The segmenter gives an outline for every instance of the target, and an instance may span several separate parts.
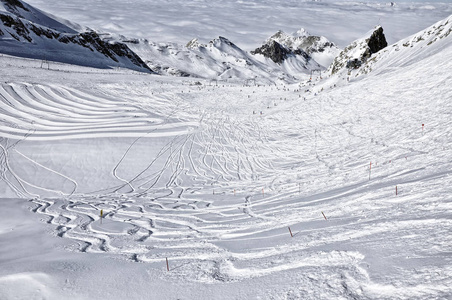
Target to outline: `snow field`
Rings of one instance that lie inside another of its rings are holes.
[[[169,120],[163,120],[149,112],[144,112],[138,107],[125,104],[119,105],[117,101],[99,98],[86,99],[87,95],[74,93],[68,90],[42,86],[32,86],[25,84],[5,84],[0,87],[0,94],[3,99],[1,108],[4,113],[4,122],[10,124],[9,128],[2,133],[3,137],[16,139],[21,138],[25,135],[30,135],[26,138],[33,140],[47,140],[69,138],[83,138],[117,136],[127,136],[158,135],[160,131],[167,132],[178,126]],[[176,135],[182,133],[176,131]]]
[[[340,81],[335,89],[316,81],[299,85],[246,86],[238,83],[191,80],[121,73],[101,76],[84,68],[73,74],[49,70],[10,68],[11,76],[0,88],[2,119],[1,190],[10,195],[12,191],[31,200],[29,208],[43,218],[53,236],[74,241],[61,246],[71,257],[105,255],[125,266],[126,274],[137,268],[168,284],[177,283],[199,297],[274,299],[418,299],[450,297],[452,281],[450,224],[451,220],[451,103],[451,62],[438,53],[420,62],[347,83]],[[38,285],[47,280],[34,273],[27,276]],[[63,293],[53,286],[50,295]],[[0,283],[12,279],[3,274]],[[170,272],[166,272],[166,257],[169,261]],[[210,290],[197,290],[207,284]],[[105,214],[101,225],[100,210]]]

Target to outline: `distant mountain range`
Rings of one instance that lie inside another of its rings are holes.
[[[43,12],[20,0],[0,0],[0,53],[30,58],[46,60],[99,68],[110,68],[121,67],[143,72],[174,76],[187,76],[218,80],[258,80],[266,82],[275,82],[275,80],[296,81],[315,70],[324,71],[328,69],[328,74],[332,75],[340,73],[344,70],[349,73],[353,70],[362,69],[361,73],[368,72],[370,68],[370,57],[388,46],[381,27],[372,30],[361,39],[356,40],[342,50],[325,37],[311,35],[303,28],[292,34],[279,31],[267,39],[261,46],[250,52],[245,51],[224,37],[215,38],[207,44],[203,44],[194,39],[184,45],[173,43],[156,43],[143,39],[134,39],[107,33],[100,33]],[[422,40],[426,34],[420,34]],[[428,29],[432,32],[438,32],[433,29]]]
[[[277,60],[269,53],[256,51],[246,52],[224,37],[219,37],[206,44],[201,44],[195,39],[184,45],[172,43],[156,43],[143,39],[133,39],[122,36],[96,32],[41,11],[20,0],[0,0],[0,52],[11,55],[100,68],[109,68],[122,67],[144,72],[176,76],[189,76],[219,80],[224,80],[232,78],[243,80],[259,78],[266,81],[283,80],[294,80],[301,75],[307,74],[313,69],[325,69],[327,65],[316,62],[332,60],[330,49],[338,50],[334,44],[323,38],[297,34],[293,36],[284,34],[285,39],[276,39],[277,35],[281,37],[283,33],[279,32],[266,41],[263,47],[271,40],[278,44],[285,53]]]

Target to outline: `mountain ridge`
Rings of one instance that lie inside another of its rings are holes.
[[[71,63],[86,66],[92,66],[100,68],[125,67],[139,71],[146,72],[151,72],[147,65],[134,53],[124,44],[116,42],[106,42],[94,31],[77,32],[53,19],[49,18],[37,10],[23,2],[16,0],[1,0],[5,11],[0,11],[0,52],[7,54],[37,59]],[[30,18],[39,21],[39,24],[22,17],[22,15],[33,16]],[[62,31],[55,29],[59,27]],[[49,22],[48,26],[44,23]]]
[[[271,36],[265,41],[264,45],[272,42],[273,41],[285,47],[296,54],[301,53],[299,55],[308,56],[327,69],[335,57],[339,54],[340,50],[335,44],[324,37],[311,35],[306,29],[302,28],[290,35],[281,30],[280,30]]]
[[[312,71],[325,70],[331,75],[345,71],[360,74],[368,72],[376,54],[386,47],[387,43],[381,26],[377,26],[364,37],[353,42],[342,51],[332,42],[322,36],[313,36],[306,29],[302,28],[292,34],[288,34],[280,30],[268,38],[261,47],[249,52],[245,51],[225,37],[219,37],[204,45],[196,39],[189,41],[185,46],[175,43],[155,43],[146,39],[134,39],[115,34],[97,32],[93,30],[77,31],[81,26],[66,20],[58,20],[20,0],[0,0],[0,52],[7,54],[45,60],[63,62],[99,68],[110,68],[123,67],[142,72],[173,76],[204,78],[212,80],[231,80],[242,81],[259,79],[262,83],[269,83],[281,80],[288,82],[297,82],[307,77]]]

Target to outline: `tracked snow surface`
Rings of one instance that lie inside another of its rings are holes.
[[[162,76],[123,69],[96,69],[68,64],[1,55],[0,113],[0,299],[450,299],[452,294],[452,60],[451,16],[418,33],[372,55],[361,68],[339,72],[326,78],[304,76],[301,82],[291,83],[266,76],[240,81],[226,77],[216,80]]]

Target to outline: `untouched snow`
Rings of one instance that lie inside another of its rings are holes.
[[[43,66],[42,61],[1,55],[0,112],[0,299],[231,299],[448,299],[452,297],[452,117],[452,60],[452,34],[439,38],[451,24],[444,19],[433,26],[443,28],[438,36],[431,28],[403,40],[376,56],[373,70],[347,81],[344,74],[327,78],[306,75],[302,83],[288,84],[283,82],[211,80],[157,76],[122,69],[102,70],[51,62]]]

